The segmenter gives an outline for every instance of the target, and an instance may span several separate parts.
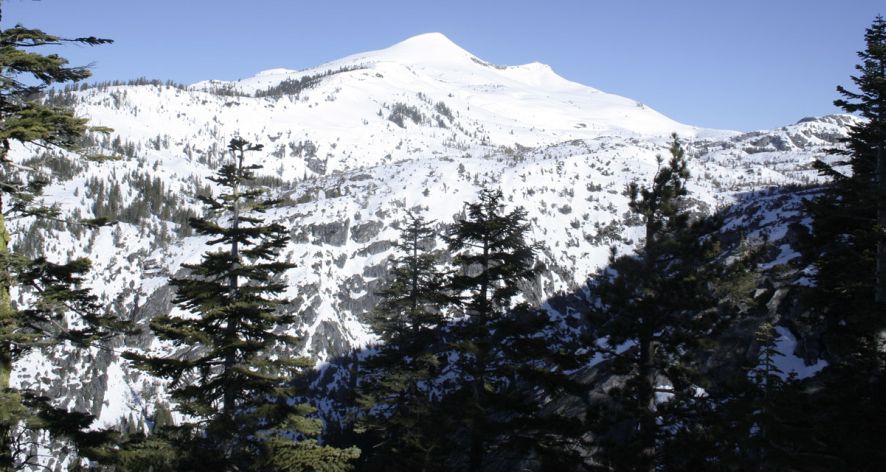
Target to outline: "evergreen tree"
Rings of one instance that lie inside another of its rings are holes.
[[[385,343],[360,366],[359,403],[365,411],[357,426],[363,437],[363,443],[372,443],[371,452],[363,461],[361,470],[389,470],[418,471],[445,470],[445,457],[447,421],[435,407],[430,386],[441,368],[439,337],[444,308],[453,301],[446,288],[446,274],[436,268],[440,255],[434,249],[437,235],[432,223],[418,215],[408,212],[397,248],[400,255],[392,259],[391,278],[379,293],[381,300],[373,312],[373,329]]]
[[[278,223],[267,224],[258,215],[279,204],[280,200],[266,198],[264,190],[249,185],[255,178],[254,171],[262,167],[243,163],[247,152],[261,150],[262,146],[235,137],[228,145],[234,161],[223,165],[212,180],[223,189],[218,195],[200,197],[210,214],[219,219],[193,218],[190,222],[196,233],[210,237],[209,246],[220,246],[219,250],[205,252],[200,263],[183,265],[190,272],[185,277],[171,279],[171,284],[177,289],[175,302],[191,314],[187,316],[167,315],[153,319],[150,325],[158,337],[184,349],[180,355],[156,357],[131,354],[127,356],[139,367],[170,381],[170,395],[177,403],[177,410],[192,420],[178,427],[171,439],[188,438],[188,448],[182,468],[230,470],[335,470],[333,463],[344,469],[357,453],[354,449],[339,450],[317,444],[315,440],[295,440],[292,434],[314,436],[321,432],[320,420],[309,418],[314,408],[306,404],[292,404],[289,400],[297,395],[292,379],[311,366],[311,361],[303,358],[288,359],[274,354],[282,348],[293,347],[297,339],[284,333],[297,319],[295,315],[285,313],[281,308],[287,301],[278,297],[286,288],[281,276],[294,264],[277,260],[289,238],[287,229]]]
[[[501,321],[511,307],[512,299],[519,293],[518,282],[532,280],[535,274],[534,263],[535,249],[525,240],[528,229],[525,210],[518,208],[506,213],[502,201],[503,195],[500,190],[482,189],[477,202],[467,204],[465,217],[456,222],[447,235],[449,250],[454,254],[453,263],[461,269],[452,277],[451,288],[456,294],[465,294],[463,303],[465,320],[453,327],[454,345],[459,355],[460,369],[471,381],[448,399],[452,414],[462,418],[470,438],[466,470],[481,471],[490,445],[496,434],[493,408],[494,397],[503,400],[506,393],[514,393],[507,387],[516,387],[516,383],[496,373],[496,350],[494,322]],[[498,406],[506,406],[504,401]]]
[[[671,158],[667,164],[659,157],[659,168],[649,187],[629,185],[630,208],[645,224],[645,240],[638,254],[613,258],[609,270],[598,279],[593,289],[600,301],[592,316],[597,335],[606,341],[597,347],[610,362],[613,374],[623,379],[623,386],[611,388],[608,392],[610,399],[597,406],[598,461],[618,470],[654,471],[662,458],[661,444],[673,430],[669,425],[688,421],[686,408],[698,403],[697,388],[703,381],[699,374],[697,353],[704,348],[702,340],[712,338],[719,324],[730,318],[726,312],[728,297],[714,281],[727,279],[727,274],[741,268],[724,266],[717,260],[720,250],[711,237],[703,237],[720,227],[718,218],[691,224],[685,201],[686,192],[685,183],[689,176],[683,148],[675,134],[670,148]]]
[[[444,276],[435,269],[434,257],[428,250],[434,237],[427,224],[414,216],[405,228],[392,281],[381,293],[384,298],[377,309],[382,315],[376,330],[388,341],[361,365],[360,389],[362,405],[368,412],[358,426],[369,451],[360,470],[437,470],[478,469],[494,462],[504,467],[540,462],[552,470],[576,463],[571,435],[581,431],[573,421],[565,421],[554,412],[543,414],[542,407],[563,381],[561,357],[539,333],[552,331],[552,321],[545,312],[522,305],[511,308],[511,299],[518,291],[513,282],[531,276],[534,250],[526,243],[522,209],[506,214],[501,206],[501,192],[484,191],[478,204],[468,204],[467,216],[449,231],[450,248],[460,247],[454,259],[460,266],[449,285],[442,284]],[[452,292],[460,293],[468,303],[468,317],[442,324],[441,311],[454,301]],[[455,385],[445,379],[454,376],[469,378],[467,385]],[[483,275],[481,267],[498,269]],[[469,307],[484,307],[482,314]]]
[[[852,77],[857,93],[838,86],[837,91],[843,97],[834,102],[848,112],[860,114],[865,120],[851,127],[844,149],[833,151],[848,158],[833,165],[817,162],[818,171],[832,179],[820,197],[807,205],[813,220],[812,237],[805,253],[816,265],[815,288],[808,291],[807,303],[815,317],[810,322],[810,327],[820,332],[830,365],[815,380],[817,394],[804,397],[808,399],[807,410],[818,412],[813,428],[816,432],[804,449],[818,449],[818,455],[840,463],[837,467],[849,470],[872,470],[872,465],[886,461],[886,455],[878,445],[886,441],[886,431],[881,426],[886,418],[886,355],[882,335],[886,326],[886,247],[884,232],[886,225],[886,77],[886,21],[879,15],[865,32],[865,49],[857,54],[862,62],[855,67],[860,74]],[[839,165],[848,165],[850,171],[845,173]]]
[[[865,210],[875,213],[875,224],[880,228],[877,232],[874,295],[876,303],[886,304],[886,238],[883,233],[886,226],[886,87],[886,22],[880,15],[865,32],[866,49],[857,54],[863,62],[855,67],[862,74],[851,78],[860,91],[856,93],[838,85],[837,90],[844,98],[837,100],[833,103],[850,113],[858,113],[868,121],[851,129],[848,142],[852,151],[852,177],[861,188],[861,192],[870,194],[865,200],[875,203]]]
[[[779,351],[776,342],[779,336],[772,324],[764,321],[755,332],[755,341],[759,349],[755,365],[750,366],[744,379],[748,382],[747,388],[738,395],[738,399],[747,402],[750,408],[744,408],[747,420],[751,422],[747,437],[737,439],[733,444],[733,451],[742,451],[749,468],[762,471],[797,470],[822,471],[839,468],[839,464],[826,454],[819,454],[816,446],[809,448],[815,442],[811,437],[814,415],[805,410],[806,387],[797,377],[795,372],[785,373],[776,364],[776,358],[785,354]]]
[[[845,470],[846,463],[829,451],[819,432],[822,408],[844,409],[846,406],[819,404],[815,401],[817,393],[808,380],[800,380],[795,372],[785,373],[779,369],[775,359],[785,354],[778,350],[776,331],[769,322],[762,322],[755,334],[755,356],[736,370],[729,372],[708,389],[705,397],[694,403],[690,422],[684,417],[666,447],[663,470],[693,470],[820,471]]]
[[[82,455],[104,456],[108,432],[87,432],[92,419],[90,415],[66,411],[53,405],[52,400],[30,391],[22,391],[10,386],[10,376],[17,361],[34,349],[48,349],[65,344],[75,347],[87,347],[102,339],[124,332],[126,324],[107,313],[83,285],[83,278],[90,265],[87,259],[79,259],[60,264],[42,258],[32,259],[10,253],[9,246],[12,238],[5,225],[10,218],[33,217],[59,219],[57,210],[40,205],[40,191],[50,182],[46,176],[15,161],[15,154],[10,152],[14,145],[31,143],[60,150],[83,152],[78,143],[89,129],[85,119],[75,117],[69,109],[55,106],[41,99],[41,93],[52,85],[80,81],[90,76],[89,68],[68,66],[67,60],[56,54],[41,54],[36,48],[69,44],[100,45],[111,41],[92,37],[67,39],[17,25],[0,31],[0,469],[11,470],[33,464],[31,437],[39,431],[48,432],[51,437],[72,439]],[[30,302],[23,306],[13,306],[9,292],[13,287],[28,295]],[[83,223],[96,226],[107,222],[92,219]],[[79,323],[68,323],[68,316],[79,319]]]
[[[862,73],[852,78],[861,93],[854,93],[840,86],[837,90],[844,98],[834,102],[848,112],[859,112],[866,120],[851,127],[844,148],[833,151],[849,158],[836,164],[849,164],[851,172],[846,175],[838,167],[816,162],[818,170],[833,179],[821,196],[808,206],[813,219],[812,257],[818,268],[815,304],[820,306],[827,325],[830,351],[841,356],[859,348],[872,352],[876,351],[876,335],[886,324],[882,306],[872,306],[882,296],[879,279],[886,280],[877,274],[884,269],[879,263],[883,230],[886,221],[878,221],[881,212],[882,188],[886,188],[886,179],[880,179],[878,164],[886,138],[886,57],[886,21],[879,16],[865,33],[866,49],[858,53],[863,62],[855,67]]]
[[[737,446],[741,449],[748,451],[752,461],[757,463],[756,470],[779,470],[776,464],[787,465],[780,461],[778,453],[786,447],[777,448],[772,445],[778,440],[779,430],[778,413],[776,409],[777,398],[779,394],[787,391],[784,378],[786,374],[779,368],[775,361],[782,353],[778,351],[776,343],[778,335],[772,324],[764,321],[755,333],[755,342],[759,346],[758,363],[749,369],[746,377],[749,383],[751,406],[746,417],[752,422],[748,431],[747,441],[743,445],[740,437]]]
[[[483,324],[502,314],[510,308],[512,299],[519,293],[517,282],[530,280],[535,276],[534,261],[535,249],[525,240],[528,229],[525,209],[517,208],[508,213],[504,213],[502,191],[482,189],[477,202],[467,204],[465,217],[457,222],[447,235],[449,249],[455,256],[452,264],[463,269],[453,277],[451,288],[457,292],[468,294],[464,306],[466,316]]]
[[[461,418],[470,431],[471,444],[467,466],[479,469],[585,471],[586,429],[585,418],[576,416],[569,402],[581,400],[587,393],[584,387],[569,375],[587,364],[587,357],[576,352],[559,320],[550,316],[544,309],[534,308],[525,303],[520,303],[488,323],[484,333],[469,322],[454,326],[452,343],[462,359],[461,369],[472,382],[443,399],[443,408],[448,417]],[[466,332],[480,337],[464,338]],[[477,378],[483,382],[478,394],[478,385]]]
[[[422,331],[437,328],[442,318],[442,309],[453,301],[446,288],[446,274],[437,268],[440,252],[432,250],[436,244],[436,231],[433,227],[434,223],[426,221],[419,215],[408,212],[405,226],[401,232],[401,239],[394,245],[401,255],[393,259],[390,279],[386,285],[378,294],[382,300],[374,311],[373,330],[386,342],[403,339],[409,336],[419,335]]]

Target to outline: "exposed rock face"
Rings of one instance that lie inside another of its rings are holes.
[[[348,220],[342,222],[334,222],[323,224],[310,225],[308,229],[310,236],[310,242],[317,245],[322,245],[343,246],[347,239],[348,230],[350,221]]]
[[[358,225],[351,228],[351,239],[357,243],[365,243],[373,240],[380,232],[385,225],[379,221],[373,221]]]

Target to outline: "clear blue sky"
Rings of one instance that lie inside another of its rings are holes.
[[[299,0],[3,0],[3,27],[18,23],[64,36],[93,35],[115,39],[115,44],[96,48],[70,47],[58,51],[77,65],[93,63],[95,80],[128,79],[142,76],[190,83],[206,79],[238,79],[272,67],[305,68],[357,52],[383,48],[416,34],[438,31],[477,56],[493,63],[510,65],[538,61],[551,65],[558,74],[575,81],[640,101],[679,121],[707,127],[746,130],[783,126],[804,117],[838,112],[833,105],[836,84],[848,85],[858,50],[863,48],[863,33],[876,14],[886,14],[885,0],[745,0],[741,1],[589,0],[475,0],[471,1]]]

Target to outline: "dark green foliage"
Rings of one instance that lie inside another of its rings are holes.
[[[293,348],[297,339],[284,333],[298,318],[282,309],[287,301],[278,297],[286,288],[281,274],[295,265],[277,260],[289,238],[287,229],[276,223],[267,224],[258,215],[278,204],[279,200],[264,197],[265,190],[247,185],[261,166],[244,164],[245,153],[263,148],[236,137],[228,145],[235,162],[223,165],[213,179],[223,190],[215,196],[199,196],[214,219],[192,218],[191,225],[197,234],[210,236],[209,246],[220,246],[219,250],[206,252],[199,264],[186,264],[187,276],[170,280],[177,290],[174,302],[189,312],[190,316],[163,315],[152,320],[151,327],[158,337],[188,351],[183,355],[156,357],[132,354],[126,355],[139,367],[170,381],[170,391],[179,411],[193,420],[172,430],[184,439],[186,463],[213,464],[221,470],[259,470],[260,464],[273,464],[279,470],[303,470],[288,467],[285,459],[327,461],[347,466],[335,458],[349,458],[357,452],[313,447],[291,438],[292,434],[315,436],[321,431],[318,420],[309,418],[314,409],[307,405],[292,404],[287,400],[299,393],[291,380],[313,364],[310,360],[302,358],[280,358],[274,354],[285,347]],[[308,456],[299,453],[306,448],[311,449]]]
[[[851,165],[851,173],[847,175],[821,161],[817,163],[818,170],[834,179],[822,196],[808,206],[814,220],[811,256],[818,267],[816,301],[828,330],[828,349],[840,357],[858,349],[867,350],[869,354],[876,350],[876,333],[886,325],[883,308],[872,306],[876,296],[877,248],[882,236],[878,221],[878,203],[881,199],[877,173],[877,160],[886,136],[886,23],[879,16],[865,34],[867,49],[859,53],[862,63],[856,67],[862,73],[853,79],[861,93],[853,93],[839,86],[838,90],[844,98],[834,102],[849,112],[858,112],[868,120],[851,127],[845,150],[834,151],[848,157],[848,161],[838,162]]]
[[[7,208],[5,208],[5,219],[35,217],[39,220],[57,220],[59,216],[58,208],[43,206],[40,201],[44,188],[50,183],[49,179],[42,175],[36,174],[26,181],[15,178],[0,183],[0,187],[6,195]]]
[[[778,369],[774,359],[782,354],[776,347],[776,333],[771,324],[763,322],[755,333],[756,357],[748,359],[737,369],[710,385],[705,396],[698,398],[678,412],[680,423],[673,431],[662,452],[661,458],[663,470],[705,470],[816,471],[845,470],[867,470],[854,467],[847,469],[844,461],[830,452],[820,437],[817,428],[821,417],[830,413],[819,408],[841,408],[835,404],[817,404],[817,391],[809,385],[816,380],[799,380],[795,373],[785,374]],[[854,415],[857,427],[867,430],[867,421]]]
[[[50,107],[33,100],[36,94],[52,84],[79,81],[90,76],[90,71],[83,67],[68,67],[66,59],[55,54],[44,55],[30,50],[31,48],[69,43],[91,45],[107,44],[112,41],[93,37],[67,39],[47,34],[39,30],[25,28],[18,25],[0,32],[0,54],[3,58],[3,82],[4,96],[0,103],[0,113],[3,117],[4,125],[0,137],[2,144],[0,158],[6,159],[10,141],[29,142],[38,142],[70,149],[76,145],[78,137],[87,130],[86,119],[77,118],[67,109]]]
[[[872,470],[886,460],[886,453],[880,445],[886,442],[886,405],[882,400],[886,391],[886,359],[882,335],[886,326],[886,247],[883,230],[886,225],[886,89],[886,21],[879,15],[865,33],[865,49],[859,52],[858,75],[851,77],[858,91],[837,87],[842,98],[834,102],[849,113],[858,113],[866,119],[851,128],[843,149],[834,152],[848,157],[837,164],[848,164],[851,172],[819,162],[816,167],[832,180],[820,197],[807,206],[813,219],[812,237],[804,252],[817,268],[815,289],[807,291],[807,305],[811,307],[810,329],[820,333],[830,366],[820,373],[813,385],[814,394],[803,396],[806,411],[816,411],[803,451],[815,450],[839,464],[833,469],[854,470]]]
[[[92,419],[89,415],[52,407],[51,400],[33,392],[10,388],[10,375],[16,362],[35,349],[51,349],[64,344],[74,348],[84,348],[128,329],[128,325],[108,314],[91,293],[82,286],[83,276],[89,268],[88,260],[76,260],[62,264],[10,254],[9,245],[12,239],[6,228],[8,218],[34,217],[47,224],[63,226],[57,210],[40,205],[40,192],[50,182],[47,176],[14,160],[8,153],[13,142],[37,144],[47,149],[83,152],[78,144],[88,127],[84,119],[75,117],[69,109],[40,101],[40,93],[53,85],[80,81],[90,76],[88,68],[68,66],[67,60],[56,54],[41,54],[36,48],[67,44],[100,45],[111,41],[92,37],[67,39],[17,25],[0,32],[0,168],[0,306],[0,470],[16,470],[37,460],[33,455],[35,438],[43,432],[74,447],[69,451],[101,459],[112,435],[104,431],[87,432]],[[13,286],[29,300],[23,306],[13,306],[8,293]],[[92,221],[95,226],[105,221]]]
[[[86,181],[85,196],[93,201],[92,210],[96,218],[141,225],[152,216],[164,221],[170,221],[178,225],[177,234],[181,236],[190,236],[192,232],[189,222],[195,215],[194,211],[186,205],[176,193],[169,191],[159,177],[150,178],[149,174],[133,171],[124,177],[123,182],[134,190],[134,198],[128,204],[124,200],[120,185],[115,182],[106,187],[105,181],[97,178],[91,178]]]
[[[336,74],[363,69],[361,66],[344,66],[336,70],[328,70],[324,72],[312,75],[306,75],[297,79],[287,79],[276,85],[270,87],[264,90],[256,91],[255,97],[267,97],[278,98],[287,95],[291,95],[297,98],[303,91],[318,86],[324,79]]]
[[[454,116],[451,110],[444,102],[440,101],[435,104],[434,109],[442,116],[447,118],[450,123],[454,120]]]
[[[484,189],[479,193],[478,202],[467,204],[465,217],[456,223],[447,236],[450,251],[454,254],[453,264],[462,270],[452,278],[451,288],[458,293],[466,293],[465,314],[481,324],[506,311],[510,306],[512,298],[519,293],[518,282],[531,280],[534,276],[534,248],[525,240],[528,229],[525,210],[518,208],[508,213],[503,212],[502,191]]]
[[[54,439],[65,439],[77,447],[74,451],[64,448],[66,453],[75,452],[75,458],[84,457],[102,463],[107,462],[112,457],[118,434],[107,430],[90,431],[89,427],[94,419],[90,414],[78,412],[73,412],[53,406],[50,398],[37,395],[32,392],[23,392],[21,402],[28,413],[23,423],[17,425],[12,443],[15,462],[15,470],[22,470],[27,466],[39,468],[42,460],[36,453],[40,444],[31,434],[38,432],[44,432]]]
[[[366,456],[361,462],[359,470],[380,471],[447,470],[446,459],[450,452],[451,436],[455,431],[452,421],[442,413],[430,390],[434,380],[442,372],[443,362],[430,332],[422,332],[418,338],[401,338],[381,347],[379,353],[368,359],[361,366],[361,373],[357,404],[365,411],[353,429],[358,433],[361,446],[365,446]]]
[[[629,207],[631,211],[642,219],[645,225],[645,233],[644,250],[661,252],[675,242],[673,237],[679,234],[688,224],[688,215],[681,206],[687,193],[685,183],[689,176],[684,150],[676,135],[674,135],[670,150],[671,157],[667,165],[662,167],[663,159],[657,155],[659,168],[649,187],[640,187],[635,181],[628,185],[628,193],[630,200]],[[658,254],[649,254],[648,258],[655,259]]]
[[[358,404],[365,410],[356,427],[366,454],[360,464],[361,470],[479,470],[486,467],[522,467],[525,456],[553,470],[581,463],[577,453],[583,431],[582,421],[543,409],[551,397],[564,394],[571,386],[562,372],[579,364],[539,333],[552,333],[558,328],[545,312],[522,304],[512,308],[512,298],[520,291],[513,284],[533,278],[534,250],[525,240],[527,230],[522,209],[504,212],[501,191],[483,190],[479,202],[466,204],[466,215],[448,231],[447,239],[458,268],[445,288],[430,248],[434,235],[428,224],[413,215],[404,230],[394,273],[377,311],[383,320],[375,327],[387,342],[360,364]],[[443,320],[440,315],[449,306],[463,306],[449,292],[463,296],[466,317]],[[454,374],[463,380],[455,384],[443,379]]]
[[[124,334],[133,330],[128,323],[104,313],[105,309],[88,289],[82,287],[83,277],[90,267],[88,259],[77,259],[64,264],[54,264],[42,258],[31,260],[14,257],[2,259],[4,273],[12,274],[16,285],[37,295],[33,303],[16,311],[14,315],[18,320],[15,331],[7,339],[13,342],[18,354],[36,346],[52,345],[62,342],[68,342],[81,347],[87,347],[96,341],[120,334]],[[71,326],[63,320],[66,313],[76,313],[82,323]]]
[[[140,434],[130,435],[122,444],[122,448],[116,451],[111,462],[115,472],[175,472],[187,470],[206,470],[195,464],[188,469],[188,457],[183,454],[183,450],[187,449],[191,438],[184,435],[177,435],[171,431],[161,435],[157,433],[147,436]]]
[[[66,158],[58,153],[52,152],[44,152],[39,155],[29,159],[25,159],[22,163],[23,166],[34,168],[44,167],[49,172],[52,177],[61,180],[70,180],[84,170],[84,166],[76,160]]]
[[[171,410],[169,408],[165,403],[158,403],[155,408],[151,425],[151,430],[159,431],[167,427],[174,426],[174,421]]]
[[[388,120],[396,124],[401,128],[405,128],[405,119],[410,119],[413,123],[418,125],[426,121],[426,117],[414,106],[399,102],[397,102],[392,105]]]
[[[515,467],[528,457],[552,470],[570,470],[583,462],[581,455],[582,437],[585,431],[582,418],[565,416],[555,409],[546,410],[549,400],[579,391],[563,374],[564,366],[577,367],[572,354],[560,351],[542,332],[551,333],[555,325],[545,312],[520,305],[488,324],[482,335],[479,327],[459,323],[399,339],[384,345],[361,365],[359,404],[367,411],[356,426],[365,454],[359,470],[437,471],[479,469],[493,466],[501,468]],[[443,379],[454,372],[461,380],[454,384]],[[481,356],[485,363],[479,367],[475,359]],[[483,379],[478,391],[475,379]],[[468,340],[465,333],[474,333]]]
[[[561,348],[557,324],[544,310],[532,308],[525,304],[519,304],[480,327],[470,321],[454,326],[452,343],[461,357],[458,361],[460,369],[469,376],[469,382],[442,401],[448,417],[458,419],[470,442],[455,443],[464,450],[456,453],[456,457],[466,458],[466,467],[472,470],[482,470],[489,467],[516,467],[534,463],[542,470],[582,470],[585,424],[584,419],[554,405],[571,395],[576,399],[585,393],[565,372],[581,366],[584,358]]]
[[[709,237],[721,224],[717,218],[690,224],[685,201],[685,182],[689,176],[682,147],[675,135],[670,149],[671,158],[667,165],[660,167],[649,187],[629,186],[630,208],[645,223],[646,235],[642,249],[635,255],[613,258],[608,271],[598,280],[593,292],[599,297],[598,309],[592,316],[592,322],[598,326],[597,335],[607,341],[599,347],[610,361],[613,373],[622,379],[622,384],[607,391],[611,398],[597,406],[599,443],[602,447],[597,459],[619,470],[655,470],[662,454],[660,446],[674,430],[671,425],[688,425],[691,409],[700,404],[695,387],[705,385],[699,370],[699,354],[706,349],[704,340],[715,338],[719,326],[727,323],[739,309],[737,305],[748,295],[734,292],[735,283],[748,269],[741,264],[722,265],[719,246]],[[657,400],[662,394],[670,399],[665,402]]]
[[[394,258],[389,280],[386,285],[378,294],[382,300],[374,311],[373,329],[385,341],[403,338],[408,335],[416,335],[424,330],[436,328],[442,320],[442,309],[453,301],[447,290],[446,274],[436,268],[439,260],[439,252],[433,250],[436,243],[436,231],[433,227],[434,222],[427,222],[419,215],[408,213],[404,228],[401,233],[401,239],[395,245],[401,255]]]
[[[438,251],[433,251],[437,237],[432,223],[419,216],[409,212],[396,247],[400,253],[393,260],[390,279],[379,294],[381,301],[374,311],[373,329],[384,342],[377,353],[362,363],[358,403],[366,411],[357,426],[364,443],[372,444],[371,453],[362,463],[361,470],[445,470],[444,464],[447,440],[444,431],[453,431],[435,408],[429,386],[442,367],[438,342],[443,319],[443,310],[453,301],[446,288],[445,274],[437,269]]]
[[[447,235],[449,249],[454,255],[453,262],[459,269],[452,279],[451,290],[463,297],[465,320],[452,327],[454,337],[453,346],[458,353],[458,367],[469,380],[453,397],[459,399],[454,404],[461,412],[450,411],[455,418],[460,418],[470,441],[465,448],[468,455],[464,467],[473,471],[481,469],[501,423],[489,411],[496,406],[507,408],[508,402],[504,401],[518,386],[497,370],[501,365],[495,361],[497,341],[494,336],[501,336],[502,331],[494,331],[494,324],[504,319],[513,299],[519,292],[518,282],[531,280],[534,275],[534,248],[525,240],[528,229],[524,210],[520,208],[504,213],[502,191],[482,189],[477,202],[467,204],[464,218],[456,222]]]
[[[346,472],[352,469],[351,463],[359,457],[360,451],[355,448],[340,449],[321,445],[313,440],[307,440],[296,442],[276,439],[269,442],[267,446],[270,458],[270,465],[274,471],[285,472]]]

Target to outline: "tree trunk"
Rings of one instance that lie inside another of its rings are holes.
[[[0,400],[6,400],[7,390],[10,386],[10,379],[13,366],[12,359],[12,346],[4,341],[0,346]],[[13,463],[12,452],[12,422],[0,423],[0,470],[12,470]],[[0,329],[4,332],[11,327],[12,308],[9,292],[9,287],[4,284],[0,284]],[[0,192],[0,255],[6,256],[11,237],[6,228],[3,213],[3,194]],[[4,140],[0,152],[0,158],[5,160],[9,149],[8,140]],[[0,0],[0,20],[2,20],[2,0]],[[0,105],[5,105],[5,100],[0,96]]]
[[[886,304],[886,238],[884,238],[884,232],[886,232],[886,152],[884,152],[884,144],[880,143],[878,147],[877,162],[877,236],[875,302],[879,304]]]
[[[473,417],[470,423],[471,427],[471,441],[469,453],[469,472],[480,472],[482,469],[485,445],[485,429],[484,424],[485,420],[483,408],[481,408],[484,394],[483,388],[484,380],[482,376],[478,376],[473,383],[472,390],[475,411],[471,413]]]
[[[485,355],[485,346],[478,346],[474,362],[474,379],[472,383],[473,411],[469,413],[472,417],[470,422],[471,428],[471,440],[469,454],[469,472],[479,472],[482,468],[485,451],[485,412],[483,406],[485,402],[485,370],[486,366]],[[480,325],[485,327],[491,317],[491,305],[489,298],[490,281],[489,276],[489,255],[490,251],[488,237],[484,234],[482,254],[482,268],[477,308]]]
[[[225,357],[224,366],[227,382],[224,387],[223,410],[223,415],[226,421],[233,421],[237,388],[230,376],[236,363],[236,351],[227,345],[228,350]],[[239,228],[239,180],[236,180],[233,187],[233,201],[232,230],[235,236],[231,244],[230,253],[233,262],[231,270],[236,271],[239,267],[239,246],[236,234]],[[229,280],[229,294],[232,301],[238,298],[239,285],[237,273],[231,272]],[[234,320],[229,319],[226,328],[227,342],[231,342],[236,335],[237,326]],[[239,155],[235,154],[237,169],[237,179],[242,173],[244,153],[241,149]]]
[[[0,346],[0,400],[8,401],[7,394],[10,385],[10,379],[13,367],[12,354],[12,346],[4,340]],[[8,417],[5,422],[0,423],[0,470],[12,470],[13,463],[12,450],[12,434],[13,422]],[[13,311],[9,291],[9,287],[4,284],[0,284],[0,330],[6,335],[6,331],[14,327],[12,323]],[[5,218],[2,212],[3,207],[2,194],[0,194],[0,255],[5,256],[8,251],[8,244],[11,238],[5,226]]]
[[[489,320],[491,310],[488,293],[490,284],[488,270],[489,272],[489,243],[485,235],[484,237],[483,246],[483,265],[481,278],[479,311],[481,317],[482,323],[486,324]]]
[[[638,392],[639,422],[638,434],[640,441],[640,465],[638,470],[655,471],[656,441],[656,432],[655,384],[656,378],[654,364],[654,343],[651,336],[640,336],[639,343],[640,354],[639,367],[640,384]]]
[[[410,321],[413,325],[412,326],[413,332],[417,334],[420,330],[421,326],[421,321],[418,312],[418,285],[419,279],[418,256],[418,245],[419,243],[417,231],[410,242],[412,251],[412,258],[411,262],[412,266],[410,294]]]
[[[638,338],[638,347],[640,356],[638,364],[639,385],[638,390],[638,433],[640,441],[639,460],[638,470],[651,472],[655,471],[656,442],[657,431],[655,399],[656,375],[654,364],[655,349],[654,340],[655,325],[651,317],[652,313],[644,313],[642,319],[645,326],[641,326]],[[655,225],[656,212],[659,206],[660,195],[656,194],[649,208],[649,212],[646,216],[644,251],[648,271],[654,271],[655,245],[656,234]]]

